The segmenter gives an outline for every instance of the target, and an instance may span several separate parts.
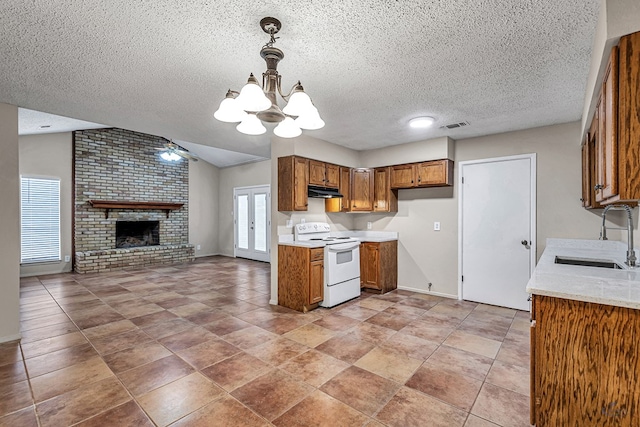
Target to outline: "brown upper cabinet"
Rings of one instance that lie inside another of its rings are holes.
[[[309,160],[309,185],[312,185],[324,187],[339,188],[339,166],[314,160]]]
[[[374,189],[374,175],[372,169],[362,168],[353,168],[351,175],[351,211],[354,212],[362,211],[369,212],[373,210]]]
[[[308,211],[308,185],[336,188],[344,197],[325,199],[325,212],[397,212],[397,188],[407,188],[439,186],[448,186],[453,184],[453,161],[447,159],[400,165],[380,167],[374,169],[366,168],[350,168],[293,155],[278,158],[278,211]]]
[[[392,190],[390,186],[391,167],[374,168],[374,201],[373,212],[397,212],[397,190]]]
[[[453,161],[448,159],[437,160],[418,163],[391,166],[390,185],[390,189],[395,189],[436,186],[448,186],[453,185]]]
[[[613,48],[607,64],[593,119],[597,124],[597,131],[591,138],[595,138],[595,152],[594,156],[595,178],[593,185],[595,192],[595,201],[603,205],[623,202],[634,206],[640,198],[640,137],[640,31],[620,38],[619,46]],[[593,121],[590,130],[594,128]],[[583,178],[587,175],[583,172]]]
[[[278,211],[306,211],[308,204],[309,161],[308,159],[296,156],[278,157]]]

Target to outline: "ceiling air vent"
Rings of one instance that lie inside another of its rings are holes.
[[[447,128],[448,129],[454,129],[466,126],[470,125],[469,124],[468,122],[464,121],[465,122],[461,122],[449,124],[442,126],[441,125],[441,129]]]

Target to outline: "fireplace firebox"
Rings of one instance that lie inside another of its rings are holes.
[[[145,246],[160,245],[159,232],[159,221],[116,221],[116,248],[127,248]]]

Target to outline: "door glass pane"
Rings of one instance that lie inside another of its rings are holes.
[[[267,248],[267,223],[266,194],[254,194],[254,199],[255,235],[254,233],[255,250],[265,252]]]
[[[249,249],[249,234],[248,236],[249,224],[248,195],[237,195],[238,213],[238,249]]]

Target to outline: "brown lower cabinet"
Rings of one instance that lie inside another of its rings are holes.
[[[324,281],[324,248],[311,248],[283,245],[278,245],[278,304],[302,312],[306,312],[317,307],[319,302],[323,301]]]
[[[383,294],[397,288],[397,240],[384,242],[363,242],[360,247],[361,288],[366,290]]]
[[[639,425],[640,401],[640,310],[538,295],[532,295],[531,357],[531,423],[538,427],[559,426],[633,427]]]

